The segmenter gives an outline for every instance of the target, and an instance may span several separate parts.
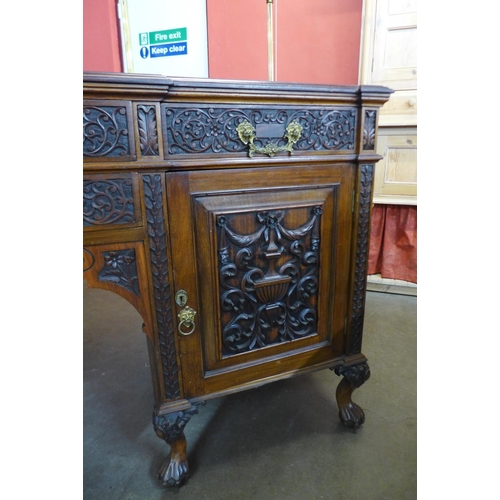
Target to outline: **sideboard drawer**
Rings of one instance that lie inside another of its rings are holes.
[[[207,155],[227,155],[248,156],[249,146],[251,155],[261,153],[270,156],[277,154],[340,153],[353,152],[355,147],[358,115],[358,109],[349,106],[327,107],[280,107],[274,106],[262,107],[234,104],[195,106],[186,104],[168,103],[161,106],[165,153],[165,158]],[[247,125],[246,135],[240,131],[242,124]],[[295,133],[288,127],[298,124]]]
[[[132,173],[121,173],[121,174],[91,175],[83,175],[83,223],[84,231],[110,229],[111,227],[118,228],[125,228],[142,226],[142,220],[138,176]]]

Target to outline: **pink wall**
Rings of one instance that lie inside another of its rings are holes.
[[[278,0],[277,25],[277,80],[282,81],[289,81],[311,83],[344,84],[358,84],[358,79],[362,5],[362,0]]]
[[[357,84],[359,59],[362,10],[362,0],[275,0],[276,76],[277,81],[337,84]],[[268,76],[267,63],[267,6],[264,0],[226,2],[221,0],[207,0],[209,44],[209,74],[211,78],[254,79],[266,80]]]
[[[122,72],[121,53],[121,45],[119,35],[119,27],[116,8],[116,0],[83,0],[83,71],[97,71],[118,72]]]
[[[276,43],[277,80],[310,83],[357,84],[358,78],[362,0],[275,0],[277,9],[276,19]],[[217,0],[207,0],[208,45],[209,59],[209,77],[215,78],[267,80],[267,8],[264,0],[231,1]],[[116,0],[83,0],[83,70],[88,71],[103,71],[118,72],[123,71],[118,19],[116,13]]]
[[[264,0],[240,1],[207,0],[208,43],[209,63],[209,77],[215,78],[262,80],[267,80],[268,76],[267,61],[267,15],[266,4]]]

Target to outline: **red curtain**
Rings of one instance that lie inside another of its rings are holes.
[[[370,244],[369,251],[368,274],[381,274],[382,278],[396,279],[410,282],[417,283],[417,206],[385,205],[375,205],[372,211]]]

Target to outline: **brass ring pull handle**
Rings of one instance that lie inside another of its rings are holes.
[[[241,141],[245,144],[249,144],[249,155],[251,158],[255,152],[265,154],[271,157],[280,152],[288,151],[292,156],[293,152],[293,145],[299,141],[303,128],[295,119],[286,128],[286,133],[284,137],[288,140],[287,144],[283,146],[279,146],[274,143],[269,143],[264,147],[259,147],[254,144],[254,140],[256,139],[256,130],[246,119],[237,126],[236,130]]]
[[[179,333],[183,335],[187,336],[193,333],[195,329],[196,325],[194,321],[195,316],[197,312],[188,306],[186,306],[178,315],[179,320],[178,329]]]

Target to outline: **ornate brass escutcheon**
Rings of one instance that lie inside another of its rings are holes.
[[[196,311],[188,306],[186,306],[178,315],[179,320],[178,329],[179,333],[186,336],[192,334],[196,326],[194,320],[196,313]]]
[[[188,295],[186,291],[182,289],[175,294],[175,300],[176,304],[180,307],[184,307],[186,304],[188,300]]]
[[[293,153],[293,145],[299,141],[303,128],[298,121],[294,120],[286,127],[286,133],[284,137],[288,140],[287,144],[283,146],[270,142],[264,147],[259,147],[254,144],[254,140],[257,138],[255,129],[249,121],[245,120],[238,125],[236,130],[241,141],[245,144],[249,144],[249,156],[252,157],[255,152],[265,154],[271,157],[277,153],[287,151],[292,155]]]

